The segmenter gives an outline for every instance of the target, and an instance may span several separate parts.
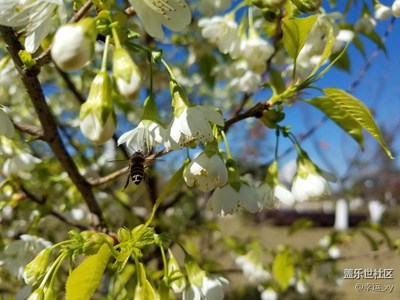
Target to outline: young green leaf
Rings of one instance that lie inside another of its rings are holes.
[[[310,77],[312,77],[318,70],[327,59],[328,59],[332,52],[332,48],[334,44],[335,40],[333,33],[333,27],[331,26],[329,27],[327,41],[323,52],[321,57],[318,63],[314,68],[309,76]]]
[[[108,245],[104,244],[99,250],[97,254],[87,257],[78,267],[73,270],[67,280],[66,285],[66,300],[82,300],[91,299],[101,279],[108,262],[111,255],[111,251]]]
[[[330,97],[317,97],[305,102],[312,105],[320,110],[333,121],[353,138],[360,146],[362,149],[364,146],[364,142],[363,137],[362,126],[343,108],[338,104]]]
[[[389,157],[393,159],[393,157],[388,147],[383,139],[382,135],[379,128],[375,122],[373,117],[371,113],[367,107],[360,101],[356,98],[342,90],[334,88],[327,88],[323,90],[326,95],[341,109],[345,111],[352,119],[360,125],[374,137],[380,144],[384,149]]]
[[[290,254],[286,249],[285,251],[278,253],[275,257],[272,267],[273,274],[282,290],[283,291],[284,291],[288,288],[290,280],[292,277],[294,273],[294,265],[293,260]]]
[[[282,28],[283,32],[283,40],[285,48],[290,56],[296,61],[298,56],[306,41],[307,36],[317,19],[317,16],[310,16],[305,18],[285,17],[283,20]]]

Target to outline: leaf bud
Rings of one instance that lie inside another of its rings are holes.
[[[51,248],[46,248],[41,251],[32,261],[25,266],[23,274],[23,277],[26,284],[32,286],[40,282],[43,278],[46,273],[48,263],[52,250]]]
[[[322,0],[291,0],[291,1],[301,12],[306,13],[313,13],[319,10],[322,5]]]

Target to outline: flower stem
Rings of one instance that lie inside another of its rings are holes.
[[[164,277],[167,278],[168,278],[168,264],[166,258],[164,247],[162,245],[158,246],[160,247],[161,254],[164,267]]]
[[[44,288],[50,276],[51,276],[50,287],[54,282],[55,275],[61,264],[68,254],[67,252],[63,252],[62,254],[57,257],[57,258],[53,263],[43,279],[40,285],[40,288]]]
[[[107,35],[106,38],[105,42],[105,46],[103,54],[101,70],[102,72],[106,72],[107,68],[107,62],[108,52],[110,40],[110,35]]]
[[[167,185],[156,200],[156,202],[154,205],[150,216],[146,222],[140,229],[137,234],[135,238],[135,241],[139,240],[145,231],[146,229],[151,223],[153,219],[158,208],[166,196],[173,190],[175,186],[182,178],[183,171],[186,166],[188,162],[188,160],[186,160],[182,166],[182,167],[178,169],[169,181]]]
[[[117,49],[122,47],[121,46],[121,45],[118,34],[115,27],[111,27],[111,29],[114,40],[115,45]]]
[[[160,62],[161,60],[161,62],[165,67],[170,76],[171,79],[175,81],[176,81],[176,79],[170,67],[165,60],[161,58]]]
[[[227,153],[227,157],[228,159],[232,159],[232,157],[228,142],[225,132],[222,129],[221,134],[223,138]]]

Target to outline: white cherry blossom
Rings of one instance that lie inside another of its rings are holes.
[[[397,18],[400,17],[400,0],[395,0],[392,5],[391,7],[393,15],[393,16]]]
[[[111,138],[114,133],[116,125],[116,121],[113,113],[110,113],[107,118],[105,123],[101,124],[97,116],[97,113],[93,111],[85,116],[80,123],[80,127],[82,132],[88,140],[92,142],[97,144],[101,144],[107,141]]]
[[[391,7],[389,7],[380,3],[378,3],[378,4],[374,6],[374,15],[375,19],[380,20],[386,20],[392,16],[393,15]]]
[[[135,148],[143,149],[148,148],[152,148],[157,145],[163,143],[165,136],[165,130],[163,126],[159,123],[155,121],[147,120],[142,120],[136,128],[127,132],[120,136],[118,140],[118,145],[125,143],[127,147],[133,146]]]
[[[379,224],[381,220],[383,214],[386,210],[386,205],[381,202],[378,200],[372,200],[368,202],[368,208],[370,216],[371,222],[375,224]]]
[[[261,298],[261,300],[277,300],[278,298],[278,293],[274,290],[272,288],[268,288],[262,292],[260,296]]]
[[[266,282],[271,278],[271,274],[263,268],[262,264],[258,262],[259,263],[255,262],[246,255],[241,255],[243,256],[239,256],[235,259],[235,263],[242,269],[244,276],[248,279],[250,283],[257,284],[261,284]]]
[[[207,208],[212,210],[216,214],[223,216],[228,214],[232,214],[237,211],[243,208],[252,213],[255,213],[261,210],[262,205],[261,200],[258,193],[256,189],[242,182],[238,191],[228,183],[228,184],[222,187],[217,187],[209,199],[207,204]]]
[[[233,63],[231,67],[228,71],[228,75],[231,79],[229,83],[229,86],[236,91],[250,93],[257,91],[261,82],[261,75],[251,70],[246,60],[240,60]]]
[[[53,16],[55,11],[58,10],[59,16],[64,22],[64,17],[62,12],[63,6],[63,1],[59,0],[46,0],[42,1],[28,0],[18,0],[14,1],[0,1],[0,25],[21,28],[25,28],[26,32],[26,38],[24,44],[26,50],[31,53],[35,52],[39,47],[41,42],[48,34],[50,30]]]
[[[248,64],[249,68],[255,72],[260,74],[265,71],[266,65],[267,60],[271,57],[274,52],[273,46],[267,41],[261,38],[257,35],[252,35],[243,41],[240,46],[241,52],[241,56]]]
[[[239,57],[240,53],[240,38],[238,35],[238,27],[236,22],[229,15],[223,16],[215,16],[211,18],[203,18],[199,20],[198,25],[202,28],[201,32],[203,37],[207,39],[212,43],[216,44],[220,52],[227,54],[229,53],[232,58],[235,59]]]
[[[28,172],[34,169],[35,165],[40,163],[43,161],[42,160],[28,153],[22,152],[24,153],[20,153],[16,154],[12,157],[7,159],[4,163],[2,172],[7,176],[16,175],[20,175],[22,171],[23,172]]]
[[[143,25],[147,33],[152,36],[160,39],[164,39],[163,25],[173,31],[181,31],[191,22],[191,12],[189,7],[184,0],[129,0],[130,3],[135,10]]]
[[[190,284],[183,294],[183,299],[186,300],[220,300],[224,299],[224,295],[223,284],[229,284],[229,281],[225,278],[221,276],[204,276],[202,282],[202,286],[200,287],[194,284]]]
[[[192,160],[185,170],[184,179],[189,187],[195,186],[202,191],[207,192],[211,191],[217,187],[220,187],[226,184],[228,179],[228,172],[224,162],[218,154],[214,153],[209,156],[207,152],[203,152],[198,156]]]
[[[296,200],[296,201],[303,202],[309,200],[322,199],[320,198],[326,197],[331,195],[331,190],[330,186],[328,182],[324,177],[317,173],[308,173],[304,178],[298,175],[294,178],[292,186],[292,192]]]
[[[175,116],[169,128],[169,140],[165,142],[166,147],[171,147],[174,149],[184,146],[185,142],[188,138],[194,138],[199,140],[203,143],[210,142],[213,140],[212,128],[212,124],[216,124],[220,126],[224,126],[224,121],[222,115],[212,108],[197,105],[195,106],[191,106],[185,107],[179,115]]]
[[[277,201],[287,206],[291,206],[295,203],[295,199],[293,194],[283,185],[282,184],[278,184],[272,188],[268,183],[264,182],[259,188],[258,186],[258,191],[263,202],[265,207],[272,207],[276,204],[278,204]]]
[[[91,59],[94,52],[94,47],[96,34],[95,27],[95,23],[94,19],[88,18],[76,24],[68,24],[60,27],[55,34],[54,41],[51,51],[51,55],[53,60],[62,70],[67,71],[78,70],[85,66]]]
[[[6,111],[6,109],[0,105],[0,136],[3,135],[10,139],[14,136],[15,131],[14,126]]]

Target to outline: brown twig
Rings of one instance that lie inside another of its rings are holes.
[[[121,169],[105,176],[104,177],[100,177],[89,181],[89,183],[93,186],[99,186],[107,183],[127,173],[129,169],[129,167],[125,167]]]
[[[270,106],[271,105],[267,102],[259,102],[245,112],[237,115],[233,117],[225,122],[224,130],[227,131],[231,125],[232,125],[237,122],[247,118],[254,117],[258,118],[262,116],[263,111],[268,110]]]
[[[0,34],[13,61],[23,83],[29,95],[43,129],[43,138],[49,145],[55,155],[81,194],[89,209],[98,219],[95,225],[105,228],[106,226],[102,212],[92,192],[91,186],[79,172],[75,163],[66,150],[57,129],[56,123],[51,112],[49,107],[46,102],[41,85],[37,76],[40,71],[39,67],[35,66],[31,69],[25,69],[23,64],[18,55],[22,48],[12,28],[0,26]]]
[[[77,228],[81,230],[85,230],[89,229],[88,227],[80,224],[77,224],[68,220],[68,219],[58,212],[51,208],[49,208],[49,214],[55,217],[64,223]],[[27,191],[26,187],[20,184],[19,187],[26,197],[32,201],[40,205],[44,205],[46,203],[46,199],[44,198],[40,199],[34,194],[28,190]]]

